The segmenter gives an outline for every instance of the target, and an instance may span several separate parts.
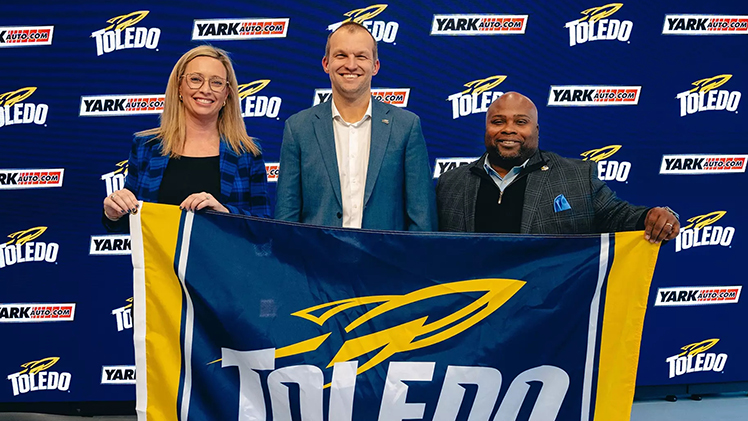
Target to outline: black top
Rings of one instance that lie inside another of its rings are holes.
[[[502,196],[499,189],[487,173],[485,177],[481,176],[480,184],[475,209],[475,232],[490,233],[520,233],[524,196],[527,180],[527,176],[519,176],[508,186],[506,187]],[[501,195],[501,203],[498,202]]]
[[[207,157],[187,157],[183,156],[179,158],[170,158],[162,179],[159,191],[158,203],[180,205],[191,193],[208,192],[220,201],[220,163],[219,156]]]

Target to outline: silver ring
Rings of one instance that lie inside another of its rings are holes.
[[[113,193],[109,196],[112,201],[115,197],[115,194]]]
[[[668,225],[672,228],[670,229],[674,228],[674,225],[672,223],[667,223],[664,225],[668,226]]]

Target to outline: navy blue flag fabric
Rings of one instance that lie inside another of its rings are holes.
[[[628,419],[633,394],[644,310],[658,249],[642,239],[642,232],[558,238],[544,236],[421,234],[323,228],[226,215],[182,213],[174,206],[148,204],[132,221],[135,274],[135,327],[138,409],[141,419],[222,420],[401,420],[510,419]]]

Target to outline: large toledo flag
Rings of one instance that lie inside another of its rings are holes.
[[[448,420],[629,420],[633,395],[642,325],[658,247],[643,240],[642,232],[566,237],[425,233],[421,234],[322,228],[229,215],[184,213],[174,206],[144,204],[140,213],[131,219],[135,288],[134,308],[137,374],[137,407],[139,420],[277,420],[333,421]]]

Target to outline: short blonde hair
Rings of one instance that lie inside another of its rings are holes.
[[[164,110],[160,117],[160,127],[137,132],[135,136],[145,136],[152,135],[161,141],[163,155],[178,157],[183,149],[186,137],[185,112],[184,106],[179,97],[179,85],[188,63],[198,57],[210,57],[218,60],[225,66],[229,92],[226,100],[226,104],[219,113],[218,120],[218,130],[222,140],[227,142],[233,151],[238,154],[249,152],[256,156],[260,155],[261,151],[253,139],[247,134],[239,103],[238,84],[232,64],[227,52],[209,45],[201,45],[186,52],[176,63],[169,77],[165,93]]]
[[[330,40],[333,34],[337,32],[342,29],[346,30],[349,34],[357,31],[363,31],[370,35],[373,43],[372,51],[373,55],[373,60],[375,63],[378,59],[378,49],[376,40],[367,28],[360,23],[351,20],[344,23],[337,28],[328,35],[325,48],[325,56],[329,61],[330,49]]]

